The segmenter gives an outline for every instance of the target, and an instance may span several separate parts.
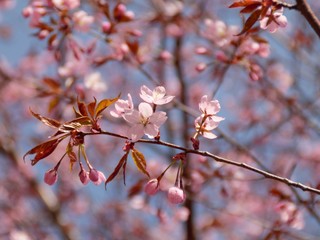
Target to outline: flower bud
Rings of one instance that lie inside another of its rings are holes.
[[[183,190],[182,189],[175,186],[170,188],[169,187],[168,194],[168,199],[170,203],[175,204],[179,204],[183,203],[186,197],[186,196]]]
[[[102,31],[105,33],[110,33],[111,28],[112,26],[110,22],[108,21],[104,21],[102,24]]]
[[[57,171],[54,169],[50,169],[52,170],[48,170],[45,174],[44,178],[44,182],[48,184],[48,185],[52,185],[56,182],[58,178]]]
[[[83,182],[81,183],[85,185],[88,184],[89,180],[88,172],[83,169],[81,169],[80,173],[79,171],[79,175],[80,181]]]
[[[89,179],[93,182],[95,182],[99,180],[99,172],[95,169],[90,169],[89,175]]]
[[[204,71],[207,67],[207,64],[203,63],[198,63],[200,64],[197,64],[195,69],[199,72],[200,72]]]
[[[154,195],[158,192],[159,188],[159,183],[157,179],[151,179],[151,181],[150,179],[146,185],[145,184],[144,190],[146,194],[150,195]]]

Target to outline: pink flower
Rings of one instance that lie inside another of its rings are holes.
[[[287,26],[287,19],[283,14],[283,8],[277,10],[272,13],[271,14],[271,10],[267,12],[269,13],[264,18],[260,20],[260,27],[263,29],[267,29],[272,33],[276,32],[279,27],[281,27],[283,28]]]
[[[130,94],[128,94],[128,100],[124,100],[120,99],[115,103],[115,111],[110,111],[110,113],[113,117],[118,118],[122,117],[125,113],[128,113],[133,111],[133,105],[132,98]]]
[[[52,2],[57,8],[62,9],[69,9],[69,10],[79,7],[80,3],[80,0],[52,0]]]
[[[73,15],[73,20],[75,23],[77,29],[85,32],[89,30],[91,24],[93,23],[94,19],[93,17],[88,15],[86,11],[81,10],[76,12]]]
[[[194,122],[196,131],[202,135],[204,135],[202,136],[209,139],[213,139],[217,137],[215,134],[211,133],[212,130],[216,128],[221,120],[220,121],[216,121],[213,119],[209,117],[200,116],[194,120],[196,121]],[[218,116],[217,118],[219,118]]]
[[[186,197],[186,196],[183,190],[182,189],[175,186],[170,188],[169,187],[168,194],[168,199],[170,203],[175,204],[180,204],[184,202]]]
[[[207,95],[203,95],[201,99],[199,105],[199,109],[202,113],[202,114],[214,117],[215,120],[217,121],[221,121],[225,118],[218,117],[216,116],[212,116],[219,112],[221,108],[218,100],[208,100],[208,96]]]
[[[199,104],[199,110],[200,110],[202,114],[197,118],[196,118],[194,123],[196,131],[202,135],[207,138],[212,139],[216,138],[215,134],[211,133],[211,131],[217,127],[220,121],[224,120],[224,118],[216,116],[214,115],[220,111],[220,105],[218,101],[217,100],[213,100],[209,101],[207,95],[204,95],[201,99],[200,103]]]
[[[164,87],[163,86],[159,86],[157,87],[152,91],[147,87],[144,85],[143,85],[140,90],[140,97],[146,102],[152,104],[161,105],[166,104],[173,100],[174,96],[164,96],[166,95],[166,91]]]
[[[136,141],[143,137],[145,133],[149,138],[153,138],[157,136],[158,135],[160,126],[165,122],[167,118],[166,113],[161,111],[159,112],[153,112],[151,105],[147,103],[140,103],[138,109],[139,107],[139,111],[135,110],[134,109],[131,113],[127,113],[123,115],[123,118],[132,125],[128,132],[128,136],[130,137],[132,141]]]
[[[145,193],[149,195],[154,195],[158,192],[159,188],[159,183],[157,179],[152,179],[145,185],[144,189]]]
[[[45,174],[44,178],[44,182],[48,184],[48,185],[52,185],[57,182],[58,176],[57,171],[54,169],[50,169],[52,170],[48,170]]]

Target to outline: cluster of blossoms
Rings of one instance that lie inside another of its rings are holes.
[[[130,94],[128,94],[128,100],[119,99],[115,105],[115,111],[111,111],[111,115],[117,118],[121,117],[128,122],[131,126],[127,133],[128,138],[129,138],[134,142],[140,139],[146,134],[149,138],[154,138],[159,135],[159,130],[160,126],[164,124],[167,119],[166,113],[162,111],[156,111],[157,106],[167,104],[173,100],[174,96],[166,96],[166,91],[164,87],[160,86],[156,87],[154,90],[150,90],[147,86],[143,85],[140,90],[140,96],[145,102],[140,103],[137,110],[134,109],[132,99]]]
[[[255,56],[265,58],[269,56],[270,50],[268,42],[254,34],[242,36],[238,36],[237,34],[239,30],[236,26],[227,26],[222,20],[216,20],[206,19],[204,22],[204,28],[202,32],[202,36],[210,41],[215,48],[202,46],[195,49],[196,53],[203,56],[213,56],[215,62],[207,63],[201,62],[196,65],[196,70],[200,72],[204,71],[209,65],[213,65],[216,61],[225,64],[235,64],[245,68],[248,72],[251,79],[253,80],[257,80],[261,78],[263,74],[261,67],[256,63]],[[234,46],[231,49],[230,46]]]
[[[166,96],[166,90],[163,86],[159,86],[152,90],[144,85],[140,88],[140,97],[143,101],[138,105],[138,110],[134,109],[134,105],[130,93],[127,100],[119,99],[119,96],[113,99],[106,99],[101,101],[97,104],[96,100],[88,104],[78,101],[78,107],[79,111],[75,110],[75,114],[79,117],[73,121],[62,124],[55,120],[44,117],[31,111],[33,115],[47,125],[58,129],[58,131],[53,139],[39,145],[29,151],[25,156],[31,154],[37,154],[31,164],[36,164],[39,160],[49,155],[64,138],[70,137],[66,151],[53,169],[48,170],[45,174],[44,179],[45,183],[52,185],[58,180],[58,169],[63,159],[67,156],[70,160],[70,169],[77,161],[80,168],[79,177],[80,181],[85,185],[91,180],[94,184],[98,185],[104,182],[106,186],[118,173],[121,168],[125,168],[128,156],[130,151],[138,169],[150,178],[150,176],[146,169],[146,162],[143,155],[133,145],[145,135],[150,139],[155,138],[158,142],[160,138],[160,127],[164,124],[167,119],[166,113],[162,111],[156,111],[158,106],[170,103],[174,98],[174,96]],[[112,117],[124,119],[130,126],[126,133],[128,139],[124,148],[125,154],[120,160],[114,171],[107,179],[103,173],[93,168],[86,155],[84,141],[85,133],[80,131],[81,126],[87,126],[91,127],[91,132],[99,134],[102,131],[98,122],[101,116],[101,112],[114,102],[116,107],[110,113]],[[220,103],[216,100],[211,100],[211,102],[206,95],[201,98],[199,105],[201,114],[195,121],[195,128],[196,132],[191,140],[194,144],[194,149],[199,149],[199,141],[197,137],[200,134],[207,138],[212,139],[217,137],[211,131],[218,126],[219,122],[225,119],[215,115],[220,111]],[[183,186],[183,169],[186,158],[186,152],[175,154],[173,160],[161,175],[157,178],[149,180],[144,189],[148,195],[154,195],[158,192],[161,179],[169,168],[179,162],[175,184],[169,188],[167,193],[169,202],[173,204],[180,204],[185,201],[186,195]],[[80,153],[83,157],[89,171],[86,170],[80,160]],[[78,157],[73,150],[73,147],[78,147]]]

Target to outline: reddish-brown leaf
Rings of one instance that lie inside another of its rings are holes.
[[[246,7],[241,10],[240,13],[244,13],[245,14],[246,13],[250,13],[255,10],[255,9],[261,5],[262,4],[260,4],[256,3],[258,4],[253,4]]]
[[[105,187],[106,187],[108,183],[114,179],[118,174],[121,168],[125,163],[126,165],[128,155],[128,151],[120,160],[112,173],[110,174],[105,183]]]
[[[150,176],[146,169],[147,163],[146,165],[146,161],[143,154],[137,150],[135,149],[134,148],[131,152],[131,154],[135,164],[139,171],[140,171],[146,175],[150,178]]]
[[[110,99],[104,99],[99,102],[95,111],[95,114],[96,118],[108,107],[119,99],[120,95],[120,93],[116,98]]]
[[[50,127],[54,128],[58,128],[62,125],[61,124],[59,121],[45,117],[39,114],[35,113],[30,109],[29,109],[32,115],[45,124]]]
[[[246,21],[242,30],[240,33],[235,36],[237,36],[241,35],[245,33],[250,30],[255,23],[256,23],[260,16],[262,10],[261,9],[257,9],[259,10],[254,11],[249,17]]]
[[[44,82],[42,83],[44,83],[52,89],[56,89],[55,90],[60,88],[60,83],[55,80],[55,79],[48,77],[44,77],[42,81]]]
[[[257,0],[241,0],[243,1],[235,2],[228,7],[230,8],[245,7],[255,4],[257,4],[261,5],[261,1]]]
[[[48,156],[55,150],[58,145],[63,139],[64,138],[60,138],[58,139],[53,139],[46,142],[40,144],[28,151],[23,157],[24,161],[26,157],[26,156],[36,154],[33,160],[31,160],[31,164],[34,165],[39,161],[44,158]]]
[[[79,111],[81,114],[81,115],[86,116],[88,116],[88,114],[85,103],[81,101],[77,100],[77,103]]]
[[[59,129],[60,131],[65,132],[69,132],[73,130],[76,130],[82,127],[83,126],[91,126],[92,124],[91,119],[87,116],[84,116],[77,118],[71,121],[64,123]]]
[[[94,118],[95,112],[96,103],[97,101],[95,97],[94,100],[94,101],[88,104],[87,108],[89,113],[92,118]]]

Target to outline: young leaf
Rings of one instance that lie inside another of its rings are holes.
[[[92,118],[94,118],[95,112],[96,103],[97,101],[95,97],[94,100],[94,101],[88,104],[87,108],[89,113]]]
[[[70,162],[70,170],[74,169],[73,168],[74,163],[78,162],[77,161],[77,157],[75,153],[76,152],[71,151],[67,153],[69,154],[68,155]]]
[[[96,117],[99,117],[97,116],[103,112],[101,111],[103,111],[108,107],[115,102],[120,98],[120,93],[116,98],[110,99],[104,99],[99,102],[97,108],[96,107],[95,113]]]
[[[241,35],[250,30],[255,23],[256,23],[259,18],[261,14],[262,9],[257,9],[259,10],[254,11],[249,17],[246,21],[242,30],[240,33],[235,36],[237,36]]]
[[[54,128],[58,128],[62,125],[61,124],[59,121],[52,119],[42,116],[39,114],[35,113],[30,109],[29,109],[32,115],[45,124],[50,127]]]
[[[257,0],[241,0],[243,1],[235,2],[229,6],[229,8],[244,7],[245,7],[255,4],[260,4],[261,6],[261,1]]]
[[[81,115],[86,116],[88,116],[88,114],[85,103],[82,102],[78,100],[77,101],[78,108],[81,114]]]
[[[27,155],[29,155],[36,154],[33,160],[31,160],[31,164],[34,165],[39,161],[44,158],[48,156],[55,150],[58,145],[63,139],[64,138],[60,138],[58,139],[54,139],[40,144],[28,151],[23,157],[24,161]]]
[[[150,178],[150,176],[146,169],[146,161],[143,154],[137,150],[135,149],[133,149],[131,153],[133,159],[135,164],[139,171],[140,171],[146,175]]]
[[[112,173],[110,174],[105,183],[105,188],[107,185],[107,184],[115,178],[119,172],[121,168],[124,164],[126,164],[128,153],[128,151],[120,160]]]

